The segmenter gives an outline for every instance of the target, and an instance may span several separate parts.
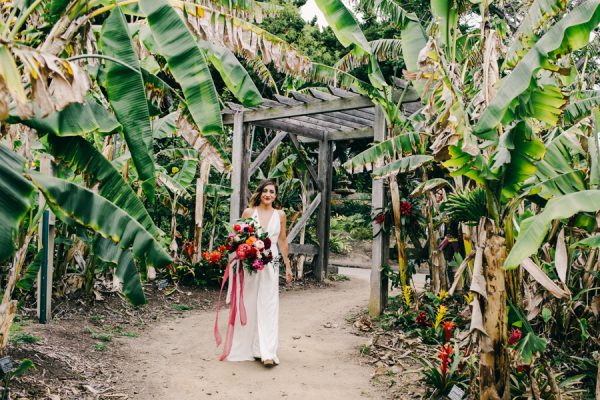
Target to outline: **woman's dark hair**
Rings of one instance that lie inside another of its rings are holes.
[[[261,199],[261,195],[263,191],[267,186],[271,185],[275,187],[275,192],[277,197],[273,203],[273,207],[277,209],[281,209],[281,204],[278,199],[278,186],[275,181],[270,179],[265,180],[261,181],[252,194],[249,201],[249,207],[256,207],[260,205]]]

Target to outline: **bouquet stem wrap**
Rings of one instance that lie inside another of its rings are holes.
[[[225,284],[232,274],[232,279],[230,283],[232,288],[231,295],[231,302],[229,318],[226,334],[226,338],[223,352],[220,357],[220,361],[225,360],[231,351],[235,323],[237,312],[239,306],[240,321],[241,325],[246,325],[247,321],[246,311],[243,298],[244,288],[244,269],[238,257],[231,260],[226,266],[222,281],[217,307],[214,329],[214,334],[217,345],[217,347],[221,345],[222,339],[218,326],[218,319],[223,289]],[[239,283],[239,302],[237,296],[237,286]]]

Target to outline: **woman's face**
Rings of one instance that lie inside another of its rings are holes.
[[[271,205],[276,198],[276,190],[274,185],[269,184],[263,188],[263,190],[261,194],[261,202],[265,205]]]

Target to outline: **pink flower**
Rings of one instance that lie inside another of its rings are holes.
[[[237,247],[236,254],[238,258],[242,260],[245,258],[246,254],[250,248],[250,246],[244,243]]]
[[[259,240],[257,240],[254,244],[254,245],[258,250],[262,250],[265,246],[263,241]]]
[[[254,261],[252,265],[253,269],[260,271],[264,269],[264,263],[260,260],[258,259]]]

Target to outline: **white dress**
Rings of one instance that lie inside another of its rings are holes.
[[[263,270],[251,273],[245,271],[244,284],[244,302],[247,318],[246,326],[240,325],[239,312],[236,319],[231,350],[226,361],[239,361],[254,360],[255,356],[263,360],[272,359],[276,364],[280,363],[277,355],[279,324],[279,263],[273,262],[265,266]],[[275,209],[270,218],[267,229],[271,243],[271,249],[274,260],[280,255],[277,245],[281,224],[279,211]],[[255,207],[252,217],[261,230],[257,209]],[[239,299],[239,289],[236,297]]]

